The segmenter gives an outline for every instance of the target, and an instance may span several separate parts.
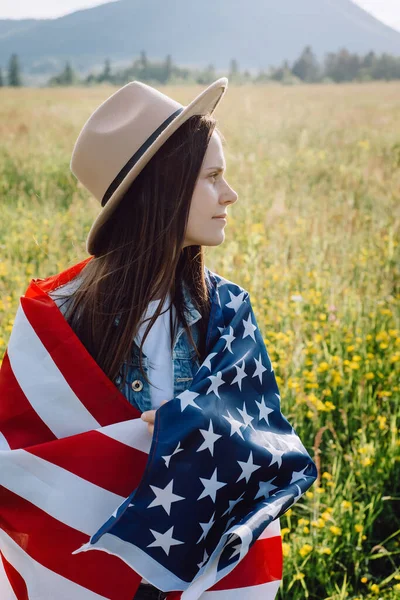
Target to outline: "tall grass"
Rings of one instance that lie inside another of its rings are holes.
[[[276,87],[231,87],[215,114],[226,139],[227,178],[239,195],[239,201],[231,208],[224,244],[206,249],[208,267],[245,287],[251,294],[253,307],[270,355],[280,389],[283,412],[317,463],[320,478],[295,506],[281,518],[284,554],[284,574],[278,600],[400,599],[400,447],[399,436],[400,342],[400,83]],[[74,142],[87,116],[116,89],[103,87],[88,89],[0,89],[0,355],[5,351],[19,299],[32,277],[47,277],[84,258],[86,235],[99,208],[97,202],[79,185],[68,169]],[[166,88],[165,92],[186,105],[202,88]]]

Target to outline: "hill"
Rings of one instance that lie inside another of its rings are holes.
[[[131,62],[144,49],[150,59],[164,59],[167,54],[171,54],[173,61],[179,65],[203,67],[211,63],[218,69],[227,69],[231,58],[237,58],[241,69],[258,69],[276,66],[286,59],[292,62],[306,45],[311,45],[318,58],[322,59],[326,53],[345,47],[350,51],[364,54],[372,50],[378,53],[386,52],[400,56],[400,33],[379,21],[350,0],[253,0],[246,3],[242,0],[204,0],[202,4],[180,0],[175,0],[173,6],[164,0],[119,0],[88,9],[78,11],[56,19],[15,21],[11,20],[0,20],[0,65],[5,67],[11,52],[18,52],[24,72],[55,72],[69,58],[73,67],[83,72],[103,63],[106,57],[115,63]]]

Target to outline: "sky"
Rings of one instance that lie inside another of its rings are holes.
[[[0,5],[0,19],[9,18],[15,19],[30,18],[54,18],[62,16],[80,9],[87,8],[117,0],[34,0],[1,0]],[[400,31],[400,0],[352,0],[383,22]]]

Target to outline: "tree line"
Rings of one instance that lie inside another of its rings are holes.
[[[247,70],[241,71],[237,59],[230,60],[228,76],[232,83],[261,83],[271,81],[278,81],[284,84],[365,81],[383,80],[388,81],[400,79],[400,58],[386,53],[379,55],[372,51],[364,55],[354,54],[343,48],[336,52],[327,53],[321,64],[310,46],[306,46],[292,65],[287,60],[277,67],[271,67],[267,70],[261,70],[254,76]],[[129,67],[121,69],[112,69],[110,60],[106,59],[100,72],[93,72],[83,77],[76,72],[68,60],[62,71],[48,80],[47,86],[79,85],[88,86],[105,82],[116,85],[123,85],[135,79],[154,84],[195,83],[208,85],[222,74],[216,72],[214,65],[210,63],[205,69],[187,69],[174,64],[170,54],[163,61],[151,61],[143,50],[138,57]],[[6,79],[0,67],[0,86],[22,86],[23,82],[18,55],[14,53],[10,57]]]

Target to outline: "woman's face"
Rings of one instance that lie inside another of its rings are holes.
[[[216,215],[227,214],[230,205],[237,201],[238,195],[229,185],[224,178],[224,172],[226,167],[221,139],[218,133],[214,131],[210,140],[192,198],[184,243],[183,247],[193,245],[217,246],[225,240],[225,230],[226,222],[222,219],[216,218]]]

